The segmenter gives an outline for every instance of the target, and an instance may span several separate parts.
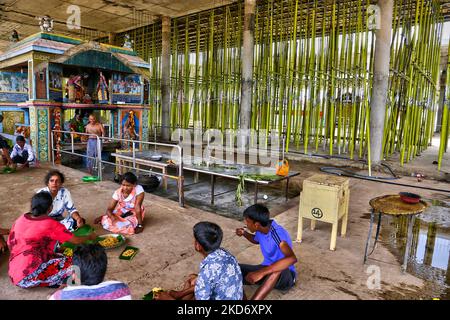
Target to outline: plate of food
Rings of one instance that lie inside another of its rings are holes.
[[[125,243],[126,239],[123,235],[117,234],[106,234],[97,237],[97,243],[101,245],[103,248],[107,249],[111,249],[116,248],[121,246]]]
[[[75,249],[71,248],[66,247],[63,252],[63,255],[70,257],[74,256],[73,255],[73,252],[74,250]]]
[[[96,230],[91,226],[87,224],[84,224],[84,225],[76,229],[73,233],[74,235],[82,237],[83,236],[88,236],[93,232]]]
[[[129,246],[127,246],[120,255],[119,258],[120,259],[125,260],[129,260],[133,259],[136,254],[138,253],[139,249],[135,247]]]
[[[161,292],[165,291],[161,288],[157,287],[153,288],[149,293],[145,294],[142,298],[144,300],[153,300],[155,295],[160,292]]]

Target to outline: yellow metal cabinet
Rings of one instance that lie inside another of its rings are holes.
[[[331,175],[317,174],[303,181],[303,189],[300,196],[298,226],[297,241],[302,241],[303,218],[307,218],[311,220],[311,230],[314,230],[316,221],[321,221],[333,224],[331,237],[330,250],[335,250],[336,244],[338,221],[342,218],[341,236],[345,236],[347,227],[349,200],[349,179],[347,178]]]

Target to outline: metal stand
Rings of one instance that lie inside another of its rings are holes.
[[[381,223],[382,214],[383,213],[379,212],[377,227],[374,243],[371,251],[368,255],[367,252],[369,247],[371,235],[372,233],[373,220],[374,220],[375,213],[374,209],[372,209],[371,214],[369,232],[365,247],[364,261],[363,263],[365,264],[367,260],[368,256],[370,256],[374,251],[378,240]]]
[[[288,197],[289,185],[289,176],[286,180],[286,186],[285,193],[286,201],[288,201]]]
[[[214,205],[214,196],[215,196],[214,192],[216,176],[215,175],[211,175],[211,205]]]
[[[382,214],[383,213],[379,212],[377,227],[374,243],[371,251],[368,255],[368,250],[372,233],[372,229],[375,212],[372,208],[371,214],[369,230],[368,237],[365,246],[364,260],[363,263],[364,265],[366,262],[368,257],[374,252],[378,239],[380,230]],[[402,267],[401,268],[402,272],[405,273],[407,268],[407,264],[409,259],[409,253],[411,248],[412,240],[412,233],[415,219],[415,215],[408,215],[408,227],[407,240]]]

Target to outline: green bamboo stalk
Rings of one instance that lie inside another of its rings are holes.
[[[294,13],[294,21],[293,30],[290,47],[290,51],[289,76],[289,99],[287,109],[287,122],[285,148],[286,152],[290,151],[289,150],[289,144],[291,140],[291,131],[292,113],[292,109],[294,90],[293,86],[294,78],[294,74],[295,62],[297,54],[297,29],[298,7],[298,0],[295,0]],[[313,22],[314,25],[314,19]],[[314,39],[314,33],[313,36]]]
[[[337,31],[336,30],[336,0],[333,0],[332,19],[332,39],[331,52],[332,54],[330,70],[331,74],[331,91],[330,89],[331,94],[329,115],[328,120],[329,118],[329,155],[333,155],[333,148],[335,125],[334,115],[335,103],[335,83],[336,71],[335,62],[337,49],[336,46],[337,41],[336,36]]]
[[[206,113],[206,127],[207,129],[211,128],[212,120],[213,105],[212,98],[212,93],[213,71],[213,64],[214,34],[214,10],[212,10],[210,14],[209,24],[209,28],[208,51],[207,53],[208,57],[208,63],[207,67],[208,73],[208,101],[207,107],[205,111]]]
[[[448,140],[450,136],[450,123],[449,119],[450,101],[450,58],[447,64],[446,90],[445,99],[445,103],[443,107],[442,116],[439,151],[438,154],[438,170],[441,170],[443,156],[446,151]],[[448,53],[450,57],[450,41],[449,39]]]
[[[184,60],[184,90],[183,94],[182,123],[182,128],[189,128],[189,121],[191,117],[190,112],[189,93],[190,83],[190,73],[189,50],[189,16],[186,16],[185,21],[185,27]]]

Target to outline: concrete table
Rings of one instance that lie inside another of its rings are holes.
[[[194,181],[191,185],[198,183],[198,174],[205,174],[210,176],[211,185],[211,204],[214,205],[215,197],[231,191],[215,194],[215,186],[217,177],[226,178],[236,180],[240,180],[240,174],[263,175],[271,175],[277,177],[271,180],[257,179],[253,179],[249,177],[244,178],[246,182],[254,183],[254,202],[256,205],[258,198],[258,191],[259,186],[265,186],[274,184],[286,180],[285,195],[287,202],[288,198],[289,184],[290,178],[297,176],[300,172],[290,170],[288,176],[276,176],[276,170],[275,168],[233,163],[221,163],[219,159],[212,160],[209,165],[201,158],[193,157],[190,163],[183,161],[183,171],[191,171],[194,175]],[[134,153],[126,151],[121,153],[112,153],[111,155],[121,160],[136,164],[140,164],[162,169],[164,174],[170,177],[167,173],[167,168],[178,168],[177,159],[173,159],[170,153],[166,152],[156,153],[161,156],[161,161],[152,161],[151,156],[155,153],[151,151],[137,151]],[[187,186],[183,184],[179,189],[182,189]],[[172,163],[167,163],[170,159]]]
[[[187,171],[191,171],[195,174],[201,173],[206,174],[211,176],[211,204],[214,205],[215,197],[224,193],[215,194],[215,188],[216,178],[219,177],[236,180],[240,180],[240,174],[247,173],[245,174],[260,175],[269,174],[277,177],[273,179],[267,180],[263,178],[259,179],[255,179],[248,177],[244,178],[245,182],[254,183],[254,204],[256,204],[258,200],[258,189],[259,185],[264,186],[271,185],[286,180],[285,195],[286,201],[288,201],[289,184],[290,178],[294,177],[300,174],[300,172],[290,170],[288,176],[276,176],[276,168],[264,167],[253,165],[246,165],[233,163],[233,164],[212,165],[207,167],[193,164],[184,164],[183,169]]]
[[[428,204],[422,200],[415,204],[406,203],[401,199],[399,195],[386,195],[371,199],[369,203],[372,208],[370,222],[369,232],[365,247],[364,260],[364,265],[368,257],[373,253],[378,239],[381,223],[382,214],[385,214],[393,216],[407,216],[408,220],[408,226],[407,241],[402,268],[403,273],[406,271],[407,264],[411,243],[412,232],[415,216],[423,212],[428,206]],[[371,236],[374,217],[376,212],[379,213],[376,233],[372,251],[368,254],[367,254]]]

